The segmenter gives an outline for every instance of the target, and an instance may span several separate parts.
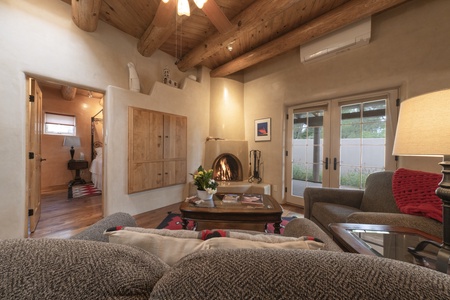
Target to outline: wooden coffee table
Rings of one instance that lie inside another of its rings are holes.
[[[267,223],[274,223],[274,232],[279,234],[280,230],[282,218],[283,209],[275,199],[269,195],[261,195],[263,205],[247,205],[240,202],[234,203],[226,203],[222,201],[225,194],[214,194],[213,200],[207,201],[197,204],[191,203],[187,200],[181,203],[180,208],[183,229],[186,229],[189,219],[195,222],[194,230],[213,229],[240,229],[249,230],[266,231],[267,227]],[[242,196],[243,194],[236,194]]]

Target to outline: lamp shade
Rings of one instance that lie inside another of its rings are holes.
[[[422,95],[409,99],[401,103],[399,116],[393,150],[393,155],[404,156],[442,156],[450,154],[450,90],[443,90]]]
[[[70,147],[79,147],[81,146],[81,142],[79,137],[75,136],[66,136],[64,139],[63,146]]]

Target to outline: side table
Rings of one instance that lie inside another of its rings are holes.
[[[69,160],[68,165],[68,169],[70,170],[74,170],[76,171],[75,178],[69,182],[68,189],[68,197],[69,199],[73,198],[72,186],[74,185],[81,184],[86,184],[85,180],[81,178],[80,171],[88,168],[88,161],[84,160]]]
[[[329,227],[336,243],[346,251],[356,253],[382,257],[390,258],[420,265],[430,268],[435,269],[435,266],[438,248],[430,247],[419,252],[412,252],[407,249],[416,247],[420,242],[427,241],[433,241],[437,244],[441,243],[442,239],[431,235],[416,229],[404,227],[387,225],[369,224],[335,223],[331,223]]]

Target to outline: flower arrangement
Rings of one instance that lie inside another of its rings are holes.
[[[214,194],[217,192],[217,188],[218,184],[213,178],[213,171],[212,169],[208,170],[206,170],[201,166],[199,166],[199,167],[196,174],[190,174],[192,175],[194,180],[194,184],[196,185],[198,190],[203,190],[208,192],[208,194]]]

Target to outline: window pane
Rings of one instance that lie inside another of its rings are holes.
[[[75,136],[76,132],[76,117],[74,116],[49,113],[45,113],[45,117],[44,132],[46,134],[60,135]]]
[[[342,187],[355,188],[364,188],[365,180],[370,173],[384,170],[385,166],[386,136],[386,99],[381,100],[371,101],[354,104],[341,106],[341,126],[340,131],[341,135],[340,142],[340,184]]]

